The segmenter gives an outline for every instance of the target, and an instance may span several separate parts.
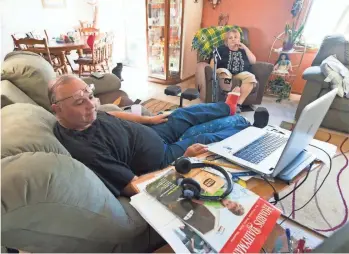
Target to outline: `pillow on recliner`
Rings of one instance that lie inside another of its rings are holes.
[[[15,51],[7,54],[3,63],[2,67],[1,80],[8,80],[16,86],[23,92],[39,105],[43,107],[47,110],[51,112],[50,104],[48,97],[48,83],[56,78],[56,74],[53,69],[51,65],[43,58],[37,54],[31,52],[23,51]]]
[[[64,147],[58,140],[53,133],[53,127],[56,122],[56,118],[42,107],[24,103],[17,103],[15,104],[9,105],[1,109],[1,121],[2,125],[1,140],[1,158],[27,152],[51,152],[70,156],[69,152]]]

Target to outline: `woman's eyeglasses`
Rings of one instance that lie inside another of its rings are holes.
[[[72,98],[75,100],[76,100],[80,99],[84,97],[88,97],[92,94],[93,96],[93,90],[94,92],[95,88],[94,84],[87,84],[85,88],[81,90],[79,90],[71,96],[58,100],[53,103],[58,104],[56,103],[61,102],[67,99]]]

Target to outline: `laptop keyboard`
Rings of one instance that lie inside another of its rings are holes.
[[[257,164],[260,162],[281,146],[287,141],[287,138],[275,134],[269,133],[267,133],[260,138],[256,140],[244,148],[235,153],[234,156],[252,163]]]

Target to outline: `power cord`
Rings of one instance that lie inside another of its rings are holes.
[[[305,177],[300,184],[297,185],[294,189],[284,196],[280,198],[276,199],[274,197],[274,201],[269,202],[274,205],[278,204],[276,203],[286,198],[297,190],[307,179],[311,171],[311,169],[314,163],[312,162],[309,166],[308,171],[307,169],[307,173]],[[279,197],[278,194],[277,196]]]
[[[289,214],[286,218],[281,221],[279,225],[281,225],[287,220],[288,220],[293,213],[302,209],[310,203],[311,201],[316,195],[323,185],[325,181],[329,175],[332,169],[332,159],[330,155],[323,149],[319,147],[309,144],[311,146],[323,151],[328,157],[330,161],[330,167],[327,174],[326,175],[318,188],[311,197],[304,205],[299,208],[296,209]]]

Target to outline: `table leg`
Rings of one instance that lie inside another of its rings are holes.
[[[63,50],[60,54],[60,57],[61,65],[64,67],[62,68],[63,74],[68,74],[67,64],[66,60],[65,53]]]
[[[79,58],[83,57],[83,50],[82,49],[78,49],[77,51],[78,55]]]

